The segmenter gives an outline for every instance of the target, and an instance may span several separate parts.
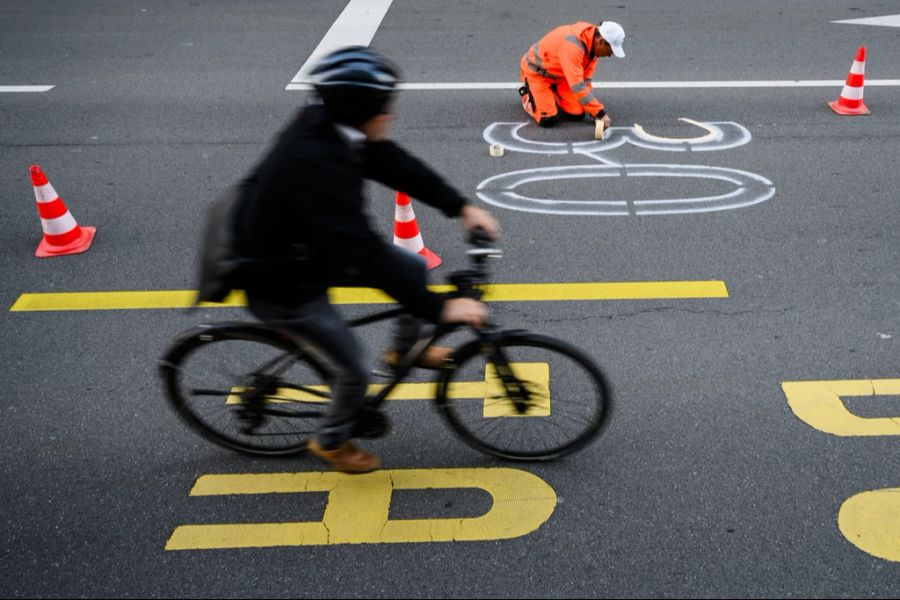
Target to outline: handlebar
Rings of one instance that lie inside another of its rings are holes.
[[[494,240],[491,237],[484,229],[476,228],[470,234],[468,244],[473,247],[466,252],[474,266],[479,267],[483,265],[488,258],[498,258],[502,257],[502,251],[493,245]]]
[[[470,269],[454,272],[449,275],[448,281],[457,288],[457,296],[481,300],[484,291],[475,287],[489,282],[489,275],[486,262],[490,258],[502,258],[502,250],[493,246],[494,241],[485,230],[478,228],[470,232],[468,243],[472,247],[466,251],[471,265]]]
[[[488,247],[492,244],[493,240],[486,230],[479,227],[471,231],[469,237],[468,242],[469,244],[478,248],[484,248]]]

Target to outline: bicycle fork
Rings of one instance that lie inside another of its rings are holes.
[[[487,338],[489,362],[493,364],[496,376],[502,385],[507,399],[511,401],[517,413],[522,414],[526,413],[530,404],[530,392],[526,384],[515,375],[505,352],[489,333]]]

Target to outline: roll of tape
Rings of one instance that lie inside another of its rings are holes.
[[[494,157],[498,157],[503,156],[504,152],[504,146],[497,144],[492,144],[490,147],[490,155]]]

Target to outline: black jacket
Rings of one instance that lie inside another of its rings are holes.
[[[400,268],[387,242],[373,230],[365,212],[364,179],[371,179],[403,192],[440,210],[450,217],[458,216],[466,200],[431,169],[392,141],[366,142],[355,147],[346,141],[326,117],[320,104],[305,107],[281,135],[273,148],[241,185],[243,198],[237,218],[236,245],[242,253],[260,259],[260,266],[244,285],[248,294],[283,304],[301,303],[331,286],[346,284],[349,274],[359,274],[361,283],[382,289],[403,304],[414,314],[436,321],[443,304],[443,298],[426,290],[424,273],[411,273]]]

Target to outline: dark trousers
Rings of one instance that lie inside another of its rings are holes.
[[[319,350],[316,357],[329,374],[332,391],[332,400],[316,436],[321,446],[327,449],[334,449],[349,439],[358,413],[366,393],[369,381],[369,373],[364,361],[364,353],[342,318],[328,301],[327,296],[323,295],[299,306],[288,307],[248,297],[248,305],[252,313],[265,323],[313,342]]]
[[[321,356],[317,356],[329,374],[332,391],[332,400],[316,436],[320,445],[326,449],[335,449],[352,437],[353,428],[364,400],[370,379],[364,352],[345,321],[329,302],[325,290],[312,294],[300,304],[286,305],[257,297],[248,289],[248,307],[255,316],[267,324],[313,342],[319,348]],[[393,349],[401,353],[407,352],[419,338],[423,322],[407,314],[395,319],[393,335]]]

